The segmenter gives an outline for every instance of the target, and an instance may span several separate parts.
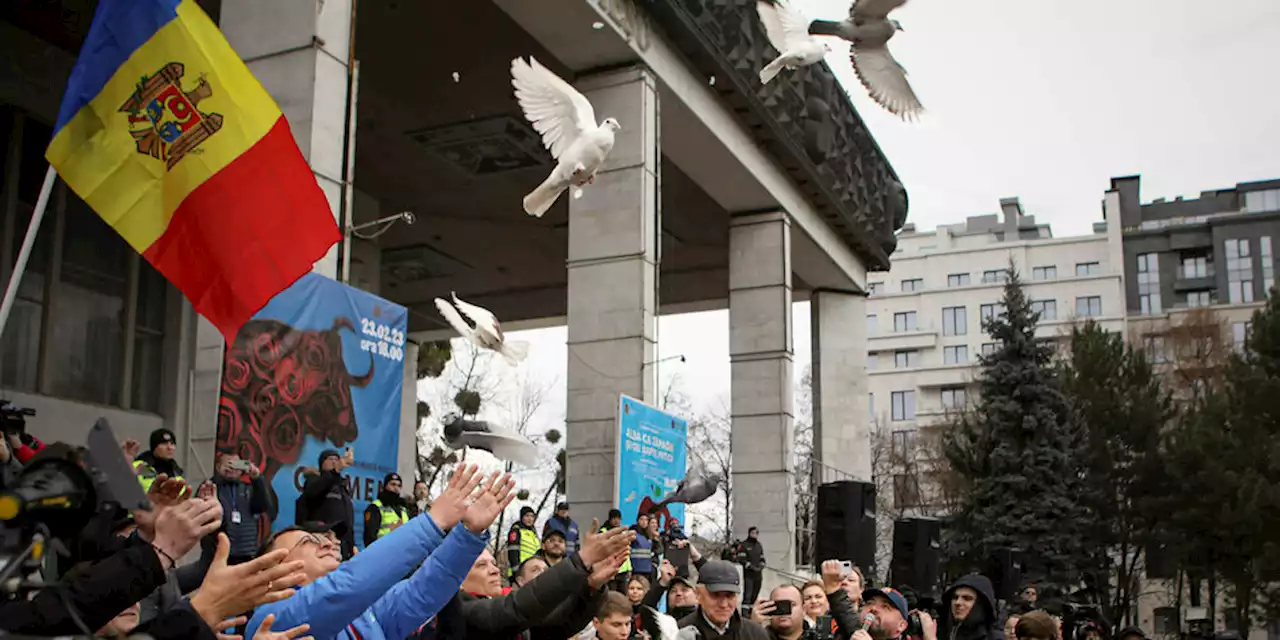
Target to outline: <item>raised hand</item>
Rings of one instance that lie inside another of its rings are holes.
[[[583,543],[581,548],[578,552],[584,564],[590,567],[609,558],[624,549],[629,550],[631,544],[635,537],[634,531],[620,527],[615,528],[605,532],[600,533],[598,519],[593,519],[592,525],[583,537]]]
[[[463,525],[473,533],[480,534],[486,531],[515,497],[515,482],[511,477],[511,473],[501,474],[495,472],[490,475],[487,483],[480,490],[462,518]]]
[[[843,565],[839,560],[825,560],[821,566],[821,578],[827,593],[833,593],[841,589],[843,583],[846,576]]]
[[[176,478],[170,478],[165,474],[159,474],[151,485],[147,495],[154,507],[159,508],[173,506],[191,497],[190,487],[184,480]]]
[[[661,563],[659,577],[659,584],[665,587],[669,586],[671,581],[675,576],[677,572],[676,567],[668,560],[664,558]]]
[[[194,548],[201,538],[216,531],[221,527],[223,511],[219,502],[215,500],[194,499],[161,510],[155,515],[153,545],[164,557],[165,565],[170,566]]]
[[[196,497],[207,500],[212,499],[216,499],[216,489],[214,483],[210,481],[204,481],[199,487],[196,493]]]
[[[759,624],[768,626],[769,622],[768,618],[776,609],[776,602],[762,598],[757,600],[751,610],[751,619]]]
[[[121,445],[122,452],[126,460],[130,462],[133,461],[140,452],[141,448],[139,441],[132,439],[126,439]]]
[[[274,614],[269,614],[264,619],[257,630],[252,636],[252,640],[314,640],[312,636],[299,637],[309,629],[309,624],[303,624],[287,630],[278,632],[269,630],[275,620]]]
[[[219,534],[214,558],[199,589],[191,598],[191,606],[211,627],[229,617],[238,615],[263,605],[285,599],[293,595],[292,587],[301,584],[307,577],[302,571],[303,563],[299,561],[287,563],[281,562],[290,554],[288,549],[278,549],[248,562],[234,566],[228,566],[229,541],[225,534]]]
[[[456,469],[449,481],[444,492],[433,502],[427,514],[442,531],[448,531],[460,521],[467,510],[469,500],[483,478],[477,473],[478,467],[474,464],[463,464]]]
[[[614,554],[591,566],[591,572],[588,578],[588,584],[593,589],[599,589],[603,587],[616,577],[621,566],[626,562],[630,555],[630,546],[625,550]]]
[[[349,468],[355,465],[354,455],[354,451],[352,447],[348,447],[345,451],[341,459],[343,468]]]
[[[242,625],[247,623],[247,617],[241,616],[219,622],[213,629],[217,640],[243,640],[243,636],[227,632],[237,626]]]

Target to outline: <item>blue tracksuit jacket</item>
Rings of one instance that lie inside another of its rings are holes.
[[[369,547],[327,575],[301,588],[291,598],[256,609],[247,629],[255,630],[267,614],[277,614],[272,630],[281,631],[306,623],[311,625],[308,634],[319,640],[400,640],[411,635],[454,597],[488,539],[488,533],[478,536],[459,524],[446,536],[426,514],[414,518],[385,537],[386,541]],[[411,578],[402,578],[413,571]]]

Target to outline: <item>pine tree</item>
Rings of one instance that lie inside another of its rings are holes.
[[[961,506],[948,530],[947,554],[964,558],[970,567],[981,567],[998,549],[1011,548],[1026,552],[1032,575],[1045,583],[1066,586],[1079,579],[1092,556],[1086,542],[1090,513],[1081,503],[1083,492],[1083,434],[1071,417],[1053,361],[1053,347],[1035,337],[1038,314],[1031,309],[1016,272],[1011,265],[1003,299],[1004,312],[984,321],[984,330],[1000,345],[995,352],[980,359],[982,367],[978,380],[981,396],[972,410],[963,413],[943,436],[944,455],[966,484]]]
[[[1087,531],[1088,548],[1094,550],[1094,575],[1111,577],[1097,583],[1104,593],[1105,616],[1118,627],[1129,624],[1142,570],[1141,561],[1147,548],[1157,540],[1155,534],[1163,513],[1153,499],[1172,479],[1168,478],[1160,446],[1162,431],[1174,415],[1172,399],[1143,351],[1125,343],[1120,334],[1107,332],[1091,320],[1073,330],[1069,356],[1062,365],[1062,381],[1073,419],[1087,437],[1084,458],[1086,463],[1084,503],[1091,513],[1092,529]]]

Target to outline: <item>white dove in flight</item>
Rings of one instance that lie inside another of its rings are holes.
[[[558,163],[546,180],[523,199],[524,210],[531,216],[541,217],[568,186],[576,187],[574,198],[581,197],[581,186],[594,182],[594,177],[612,150],[615,140],[615,132],[621,129],[618,121],[611,117],[597,125],[592,105],[583,95],[532,57],[527,61],[519,57],[511,62],[512,83],[517,100],[525,116],[542,137],[543,143]]]
[[[458,298],[455,293],[451,293],[452,303],[440,298],[434,298],[436,306],[447,321],[462,337],[469,339],[479,346],[499,353],[514,368],[527,356],[529,343],[521,341],[506,341],[499,322],[493,314],[484,308],[468,303]],[[472,322],[467,322],[463,315]]]
[[[889,13],[905,4],[907,0],[857,0],[851,5],[848,18],[840,22],[816,20],[809,25],[810,34],[836,36],[852,43],[851,55],[854,71],[873,100],[891,113],[907,121],[914,121],[924,109],[909,82],[906,70],[893,58],[886,44],[903,26],[896,20],[888,19]]]
[[[760,72],[759,76],[762,84],[767,84],[783,69],[793,69],[818,63],[833,49],[808,33],[809,22],[802,14],[785,4],[783,0],[757,0],[757,11],[771,45],[779,52],[779,56],[765,66]]]

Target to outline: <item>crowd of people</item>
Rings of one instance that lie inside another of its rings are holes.
[[[295,507],[297,522],[261,539],[259,522],[275,508],[260,469],[228,452],[217,455],[215,478],[192,487],[175,461],[175,435],[163,429],[151,434],[147,451],[131,440],[122,447],[152,505],[151,509],[97,514],[68,546],[67,555],[44,567],[51,586],[7,598],[0,607],[0,631],[29,636],[82,635],[107,639],[143,633],[157,639],[278,640],[301,637],[350,639],[475,640],[1063,640],[1062,621],[1037,606],[1037,590],[1030,584],[1013,603],[999,603],[986,576],[964,576],[943,593],[938,618],[918,607],[913,590],[867,586],[858,567],[849,561],[826,560],[811,582],[786,582],[759,598],[766,558],[755,529],[716,558],[704,557],[676,520],[639,515],[627,526],[617,510],[581,529],[564,501],[538,530],[535,510],[523,506],[496,558],[488,533],[515,495],[510,475],[481,473],[474,465],[459,465],[440,495],[428,501],[427,486],[418,482],[406,497],[400,476],[389,473],[364,514],[363,549],[355,546],[352,495],[341,473],[354,462],[351,451],[325,450],[311,469]],[[63,444],[46,446],[31,436],[9,435],[0,448],[0,481],[10,485],[27,466],[52,455],[75,459],[82,453]],[[1085,626],[1074,640],[1104,640],[1105,629]],[[1140,629],[1124,629],[1115,640],[1144,640]]]

